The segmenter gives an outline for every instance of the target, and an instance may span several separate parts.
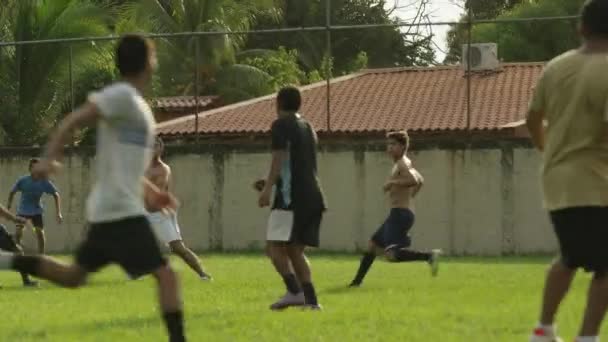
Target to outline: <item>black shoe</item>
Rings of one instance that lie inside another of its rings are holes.
[[[351,288],[357,288],[361,286],[361,284],[362,283],[353,281],[349,286]]]
[[[28,287],[35,288],[39,287],[39,283],[36,281],[31,280],[26,282],[22,285],[25,287]]]

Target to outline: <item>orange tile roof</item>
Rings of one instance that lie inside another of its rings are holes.
[[[160,97],[152,99],[151,102],[152,107],[158,110],[167,111],[190,111],[196,109],[196,100],[194,96],[175,96],[173,97]],[[212,104],[217,101],[218,101],[219,97],[217,96],[198,96],[198,105],[200,109],[206,109]]]
[[[331,80],[331,133],[377,133],[398,129],[421,132],[467,130],[467,79],[461,67],[450,66],[429,68],[405,68],[370,70]],[[497,71],[473,74],[471,78],[471,107],[470,130],[496,130],[524,118],[533,87],[542,70],[544,63],[522,63],[518,64],[505,64]],[[218,135],[225,134],[262,134],[268,132],[272,121],[276,118],[275,103],[276,94],[200,113],[198,130],[200,134]],[[326,84],[321,82],[301,88],[303,99],[302,115],[321,133],[327,133],[326,98]],[[159,124],[158,131],[160,135],[189,135],[195,133],[195,121],[193,115]]]

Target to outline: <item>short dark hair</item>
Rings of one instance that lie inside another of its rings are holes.
[[[583,6],[582,11],[582,24],[590,35],[608,38],[608,0],[587,0]]]
[[[31,158],[29,161],[29,167],[28,165],[29,170],[31,170],[35,164],[39,163],[40,161],[40,159],[38,158]]]
[[[406,151],[409,147],[409,136],[406,130],[401,130],[403,131],[396,131],[390,132],[387,134],[387,138],[390,139],[397,141],[400,144],[406,148]]]
[[[154,44],[151,40],[139,35],[131,34],[123,36],[119,42],[116,51],[116,64],[121,76],[131,76],[139,74],[145,70],[149,62],[149,59],[155,48]]]
[[[285,87],[280,90],[277,96],[278,108],[284,111],[294,111],[294,112],[299,110],[301,106],[301,95],[299,90],[295,87],[289,86],[290,87]]]

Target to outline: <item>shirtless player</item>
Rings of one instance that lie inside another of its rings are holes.
[[[182,239],[176,213],[171,211],[156,211],[149,213],[149,219],[152,225],[153,229],[161,243],[168,245],[172,252],[184,260],[192,270],[194,270],[202,280],[211,280],[211,276],[204,271],[198,258],[184,243]],[[166,191],[168,190],[171,176],[171,169],[161,158],[164,148],[164,144],[160,138],[156,138],[154,155],[150,165],[146,173],[146,177],[155,185],[160,189]]]
[[[414,216],[412,199],[416,196],[423,184],[423,179],[419,172],[413,168],[410,160],[405,156],[409,145],[409,137],[406,131],[401,132],[392,132],[387,135],[387,152],[394,162],[390,177],[383,189],[389,196],[391,207],[389,216],[384,223],[371,238],[368,251],[362,257],[359,269],[350,286],[355,287],[360,286],[365,276],[373,263],[380,248],[382,248],[388,261],[395,262],[425,261],[429,263],[433,276],[437,276],[438,268],[438,258],[440,254],[439,249],[431,252],[420,252],[409,249],[411,242],[409,232],[414,223]]]

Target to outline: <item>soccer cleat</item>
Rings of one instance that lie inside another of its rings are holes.
[[[212,281],[213,279],[213,277],[211,275],[204,272],[203,271],[203,275],[200,276],[200,279],[203,281]]]
[[[324,310],[320,304],[305,304],[301,306],[302,311],[303,310],[320,311]]]
[[[289,292],[277,301],[270,306],[270,310],[282,310],[287,308],[291,306],[301,306],[305,304],[305,300],[304,293],[300,292],[297,294],[293,294]]]
[[[354,281],[350,283],[349,286],[351,288],[358,288],[362,285],[361,284],[360,282],[356,282]]]
[[[30,280],[30,281],[23,283],[23,285],[24,287],[35,288],[39,287],[39,283],[36,281]]]
[[[540,328],[536,328],[533,332],[532,336],[530,338],[530,342],[564,342],[561,338],[554,335],[548,334],[544,329]]]
[[[439,260],[442,253],[441,249],[436,249],[431,251],[431,257],[429,261],[429,265],[431,269],[431,273],[434,278],[438,275],[439,267]]]

